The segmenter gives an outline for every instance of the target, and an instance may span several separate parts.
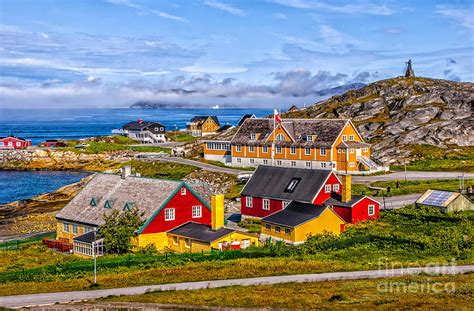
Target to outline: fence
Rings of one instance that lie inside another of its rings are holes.
[[[2,242],[0,242],[0,251],[7,251],[18,250],[22,247],[21,246],[39,242],[40,241],[45,238],[54,238],[56,233],[52,232],[46,232],[30,238],[19,240],[14,240]]]

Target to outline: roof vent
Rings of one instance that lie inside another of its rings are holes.
[[[131,175],[131,167],[130,165],[126,165],[121,168],[121,178],[125,179],[126,178]]]

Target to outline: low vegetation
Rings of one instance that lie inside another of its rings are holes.
[[[121,254],[130,252],[132,249],[132,240],[135,231],[139,229],[143,224],[145,222],[140,218],[144,215],[136,208],[131,205],[127,207],[130,209],[121,212],[114,210],[110,215],[104,215],[104,225],[101,226],[98,234],[100,238],[104,238],[104,247],[107,252],[112,254],[114,253]]]
[[[396,211],[383,211],[379,222],[371,221],[349,226],[346,232],[339,237],[330,235],[322,235],[311,237],[304,245],[293,247],[282,243],[270,244],[260,248],[251,248],[247,250],[207,254],[142,254],[106,255],[98,260],[99,282],[101,288],[119,287],[152,284],[230,278],[325,272],[384,268],[392,264],[407,266],[422,266],[432,262],[463,264],[473,263],[472,251],[474,244],[473,229],[474,211],[446,214],[435,209],[410,206]],[[92,274],[92,259],[78,259],[78,262],[51,264],[47,261],[38,268],[24,270],[14,269],[7,273],[0,273],[0,295],[18,294],[50,291],[81,290],[89,288]],[[42,258],[44,251],[41,246],[28,252],[28,257],[35,256]]]
[[[177,142],[192,142],[197,140],[197,137],[195,137],[185,132],[179,131],[170,131],[165,134],[166,138],[170,141]]]
[[[137,303],[150,303],[211,306],[222,307],[242,308],[313,309],[363,309],[367,310],[376,308],[393,309],[410,309],[414,308],[435,309],[442,305],[446,305],[454,309],[463,309],[474,303],[472,292],[474,291],[474,274],[450,276],[411,276],[382,279],[331,281],[312,283],[289,283],[273,285],[265,285],[246,287],[238,286],[210,289],[188,291],[152,292],[142,295],[131,296],[111,297],[94,302],[97,303],[130,302]],[[147,308],[153,308],[151,304]],[[410,286],[410,290],[406,289]]]
[[[152,162],[135,160],[131,160],[121,165],[131,165],[134,172],[139,173],[144,177],[157,178],[170,179],[175,180],[179,180],[183,178],[193,172],[200,170],[198,167],[182,164],[170,162],[164,162],[154,161]]]
[[[397,181],[382,181],[371,183],[370,186],[382,188],[386,189],[390,186],[390,194],[385,191],[379,191],[379,195],[387,195],[392,196],[418,193],[422,193],[429,189],[440,189],[450,191],[460,191],[460,181],[457,179],[440,179],[438,180],[429,180],[399,181],[399,188],[397,188]],[[352,190],[354,195],[359,195],[363,193],[367,195],[377,195],[377,190],[370,190],[368,185],[362,184],[353,184]],[[464,183],[466,188],[469,186],[474,186],[474,179],[465,179]]]
[[[68,148],[64,148],[64,150],[72,151],[77,153],[96,154],[101,154],[101,153],[117,151],[128,150],[140,152],[160,152],[171,153],[170,149],[157,146],[135,145],[139,143],[131,139],[125,137],[119,136],[113,136],[109,137],[97,137],[89,140],[81,141],[76,140],[68,141]],[[84,147],[78,148],[77,145],[84,145]]]

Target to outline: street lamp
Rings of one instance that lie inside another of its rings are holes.
[[[93,284],[94,286],[97,285],[97,269],[96,252],[96,239],[97,227],[94,227],[93,231],[94,233],[94,237],[92,243],[93,254],[94,262],[94,280]]]
[[[463,160],[461,161],[462,167],[462,184],[461,193],[464,193],[465,188],[464,179],[464,171],[465,161]]]

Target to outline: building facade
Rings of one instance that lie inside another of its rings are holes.
[[[273,119],[250,118],[245,120],[233,138],[229,141],[219,141],[220,149],[211,148],[213,141],[204,141],[204,158],[216,160],[236,166],[243,167],[265,165],[313,169],[331,169],[338,172],[353,173],[370,173],[385,170],[383,166],[372,159],[370,145],[366,143],[350,120],[336,119],[285,119],[281,124],[277,123],[275,129]],[[228,151],[224,154],[222,150]]]
[[[218,133],[217,132],[220,128],[220,124],[217,116],[194,116],[187,125],[187,131],[193,136],[197,137],[209,135]]]
[[[166,142],[166,127],[162,124],[158,122],[154,122],[144,121],[140,119],[137,121],[133,121],[128,123],[123,126],[121,130],[113,130],[111,133],[125,136],[129,138],[137,141],[143,144],[155,143],[159,143]]]
[[[6,137],[0,137],[0,149],[25,149],[30,146],[32,145],[31,141],[19,137],[13,136],[8,136]]]

